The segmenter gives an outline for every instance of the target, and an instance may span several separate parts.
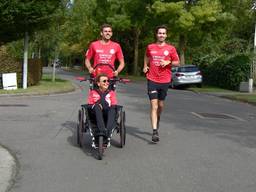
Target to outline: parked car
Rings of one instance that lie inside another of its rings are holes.
[[[184,66],[174,67],[172,69],[172,78],[170,86],[173,88],[183,85],[198,85],[196,86],[201,87],[202,85],[202,74],[198,67],[194,65],[182,65]]]

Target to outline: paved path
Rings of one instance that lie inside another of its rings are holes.
[[[44,97],[12,97],[0,98],[0,142],[12,150],[19,162],[19,171],[11,192],[71,192],[89,191],[96,192],[128,192],[132,191],[149,192],[159,191],[164,192],[214,192],[218,191],[233,192],[256,192],[256,186],[256,132],[255,128],[256,120],[256,107],[249,105],[228,100],[209,95],[180,90],[169,90],[165,111],[162,116],[160,127],[160,143],[152,146],[151,139],[151,131],[148,114],[149,108],[145,87],[145,83],[133,83],[118,86],[118,95],[119,103],[125,106],[127,133],[127,142],[125,148],[121,149],[113,144],[106,152],[102,161],[96,160],[87,136],[85,140],[85,147],[81,149],[74,145],[73,137],[75,132],[77,120],[77,112],[81,104],[85,102],[88,86],[80,92]],[[228,114],[236,118],[200,118],[204,114]]]

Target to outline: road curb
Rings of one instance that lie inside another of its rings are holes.
[[[16,158],[10,151],[10,150],[1,144],[0,145],[0,192],[6,192],[13,186],[15,178],[17,174],[18,166],[18,162]]]

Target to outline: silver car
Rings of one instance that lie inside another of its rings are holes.
[[[174,88],[181,85],[190,85],[194,84],[201,88],[202,84],[202,76],[201,72],[197,66],[193,65],[182,65],[184,66],[174,67],[172,69],[172,74],[171,87]]]

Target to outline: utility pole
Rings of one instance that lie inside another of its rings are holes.
[[[28,32],[25,32],[24,43],[24,53],[23,68],[23,89],[27,89],[27,78],[28,74],[27,76],[28,72],[28,49],[29,37]]]
[[[253,81],[254,71],[254,67],[256,64],[256,60],[255,62],[256,56],[256,22],[255,24],[254,39],[254,50],[253,61],[251,65],[250,66],[250,70],[249,83],[248,81],[249,87],[249,92],[252,93],[253,91]]]
[[[253,79],[255,71],[253,70],[255,69],[256,61],[255,62],[256,58],[256,22],[255,24],[254,39],[254,50],[253,61],[250,67],[250,72],[248,84],[249,84],[249,92],[252,93],[253,91]],[[256,0],[253,3],[252,8],[251,8],[254,12],[256,9]]]

